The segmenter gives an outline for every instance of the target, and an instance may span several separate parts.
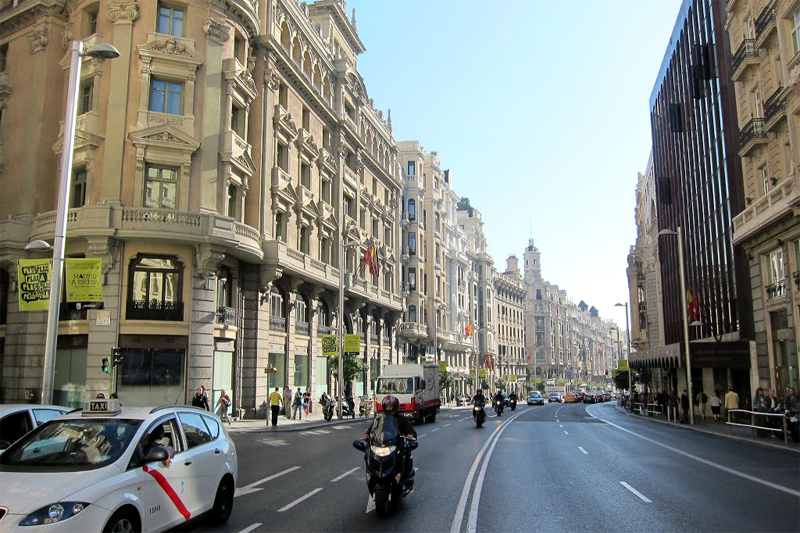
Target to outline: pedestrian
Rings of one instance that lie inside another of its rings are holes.
[[[689,423],[689,416],[690,402],[687,390],[685,388],[681,395],[681,404],[682,414],[680,422],[683,423]]]
[[[303,396],[300,388],[298,387],[294,396],[293,405],[292,416],[292,420],[296,419],[299,415],[299,419],[302,420]]]
[[[208,390],[209,390],[205,385],[201,385],[201,387],[206,404],[206,410],[210,411],[210,407],[211,403],[209,399],[209,395]]]
[[[698,393],[696,397],[695,404],[699,406],[701,415],[704,422],[705,420],[706,412],[707,408],[708,398],[704,391],[701,389]]]
[[[275,387],[274,392],[270,394],[269,399],[271,415],[272,425],[274,427],[276,427],[281,406],[283,403],[283,397],[279,391],[279,387]]]
[[[283,408],[284,414],[287,419],[291,419],[291,411],[292,399],[293,397],[291,388],[286,385],[283,392]]]
[[[112,393],[109,397],[110,399],[114,399],[118,400],[118,403],[119,407],[123,407],[123,403],[120,401],[118,396],[117,393]]]
[[[787,391],[787,395],[783,403],[783,409],[793,414],[800,413],[800,394],[796,394],[794,387],[789,387]]]
[[[678,398],[676,390],[672,388],[669,397],[669,410],[671,418],[674,422],[678,420]]]
[[[221,420],[226,422],[230,425],[231,421],[228,415],[228,410],[231,404],[231,400],[225,389],[222,389],[220,398],[219,398],[217,407],[219,416]]]
[[[201,386],[196,389],[196,393],[192,399],[191,406],[198,407],[210,411],[207,398],[204,393],[203,387]]]
[[[105,399],[105,397],[104,393],[101,392],[96,395],[96,399]]]
[[[752,406],[752,410],[756,412],[762,412],[766,411],[766,398],[764,394],[763,388],[758,387],[755,392],[753,399]]]
[[[739,398],[738,394],[734,391],[732,387],[729,387],[729,391],[725,394],[724,401],[725,413],[727,418],[730,419],[728,415],[728,411],[734,409],[739,409]]]
[[[303,398],[304,410],[307,418],[312,411],[312,405],[310,389],[307,386],[303,394]]]
[[[721,408],[722,402],[719,391],[715,389],[710,403],[711,403],[712,414],[715,421],[721,421]]]

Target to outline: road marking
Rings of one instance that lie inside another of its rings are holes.
[[[582,447],[578,447],[579,450],[584,454],[588,455],[588,452],[583,448]]]
[[[262,523],[255,523],[240,531],[239,533],[248,533],[256,529],[262,525]]]
[[[627,483],[623,481],[619,482],[627,489],[646,503],[652,503],[652,501],[646,497],[641,493]]]
[[[569,435],[569,433],[565,430],[564,429],[564,434],[567,435]]]
[[[425,434],[421,434],[417,436],[417,439],[421,438],[427,435]]]
[[[452,424],[450,423],[446,424],[442,427],[447,427]]]
[[[301,468],[300,466],[295,466],[288,469],[278,473],[272,475],[255,482],[243,487],[237,489],[235,495],[237,497],[262,490],[261,488],[254,488],[259,485],[271,480],[292,472]]]
[[[472,418],[473,417],[470,416],[460,419],[461,421],[468,420]]]
[[[360,467],[357,467],[350,470],[331,480],[332,483],[336,482],[342,479],[352,473],[360,469]]]
[[[442,428],[437,428],[430,431],[432,432],[430,433],[438,431],[438,430]]]
[[[288,442],[280,439],[270,440],[272,439],[259,439],[259,441],[263,444],[269,445],[274,447],[278,447],[285,446],[289,444]]]
[[[370,496],[368,496],[367,504],[365,514],[367,514],[374,510],[375,510],[376,507],[373,498]]]
[[[330,434],[331,432],[332,431],[321,429],[319,429],[315,431],[317,432],[315,433],[320,434]]]
[[[559,424],[559,427],[563,428],[563,425],[561,424]]]
[[[303,496],[281,508],[276,512],[283,512],[293,507],[314,495],[319,492],[323,490],[322,488],[316,488]]]
[[[620,430],[649,442],[706,465],[734,475],[792,495],[800,498],[800,491],[788,488],[744,473],[722,465],[717,464],[674,447],[670,446],[636,433],[604,419],[598,418],[599,420]]]

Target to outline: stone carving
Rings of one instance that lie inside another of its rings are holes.
[[[177,42],[173,37],[164,41],[158,41],[152,44],[148,47],[150,50],[174,55],[192,57],[192,54],[185,45]]]
[[[254,93],[258,95],[258,90],[254,80],[252,76],[251,71],[246,69],[244,70],[238,75],[238,79],[249,89]]]
[[[46,27],[32,31],[27,37],[30,54],[34,54],[45,49],[49,41],[49,32],[47,27]]]
[[[219,43],[227,43],[230,39],[230,33],[228,25],[210,18],[205,21],[204,27],[204,31],[208,36],[211,39]]]
[[[271,91],[277,91],[280,85],[280,77],[274,72],[268,73],[270,74],[265,73],[265,80],[268,86]]]
[[[67,23],[65,26],[62,37],[62,44],[61,42],[62,49],[66,51],[70,46],[71,41],[72,42],[73,38],[72,23]]]
[[[214,249],[210,245],[202,244],[196,248],[195,258],[196,262],[196,274],[205,279],[215,277],[220,265],[225,258],[225,253],[220,250]]]
[[[187,145],[188,143],[185,141],[166,131],[164,131],[145,137],[145,139],[149,140],[169,142],[174,143]]]
[[[123,1],[121,2],[110,2],[109,4],[108,19],[114,23],[131,23],[138,18],[138,7],[136,1]]]
[[[105,237],[101,237],[97,238],[89,238],[88,247],[92,256],[102,259],[102,270],[103,274],[107,274],[111,271],[115,264],[118,250],[118,242],[116,239]]]

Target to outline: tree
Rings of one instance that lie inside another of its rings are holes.
[[[617,388],[623,390],[628,390],[628,371],[619,371],[613,378],[614,383]]]
[[[505,390],[507,384],[506,383],[505,379],[501,377],[496,382],[496,386],[497,390]]]
[[[543,383],[537,383],[536,386],[537,390],[543,393],[544,393],[546,389],[546,385]]]
[[[439,383],[441,389],[449,389],[453,385],[455,377],[451,372],[447,371],[443,371],[439,370]]]
[[[345,386],[345,396],[352,396],[352,383],[358,376],[362,376],[366,370],[366,365],[358,354],[345,353],[343,359],[343,366]],[[328,356],[328,370],[334,378],[338,378],[338,356]]]

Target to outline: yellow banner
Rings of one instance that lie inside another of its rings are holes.
[[[447,362],[445,361],[440,361],[438,362],[439,370],[442,371],[446,372],[448,367],[447,366]]]
[[[535,383],[542,383],[542,377],[536,377],[535,379]]]
[[[338,355],[337,342],[337,336],[329,334],[321,336],[322,348],[323,356],[334,356]]]
[[[348,334],[344,336],[344,353],[360,353],[360,336],[356,334]]]
[[[487,373],[485,368],[481,368],[479,371],[479,377],[481,378],[485,378],[487,377]]]
[[[517,376],[515,375],[511,375],[510,377],[510,381],[512,382],[516,382],[517,380]]]
[[[18,265],[19,295],[19,311],[32,311],[47,310],[49,302],[51,277],[51,259],[20,259]]]
[[[618,370],[621,371],[628,371],[628,360],[626,359],[620,359],[618,362]]]
[[[64,287],[65,287],[67,302],[103,302],[102,281],[102,260],[98,258],[66,258],[66,274]]]

